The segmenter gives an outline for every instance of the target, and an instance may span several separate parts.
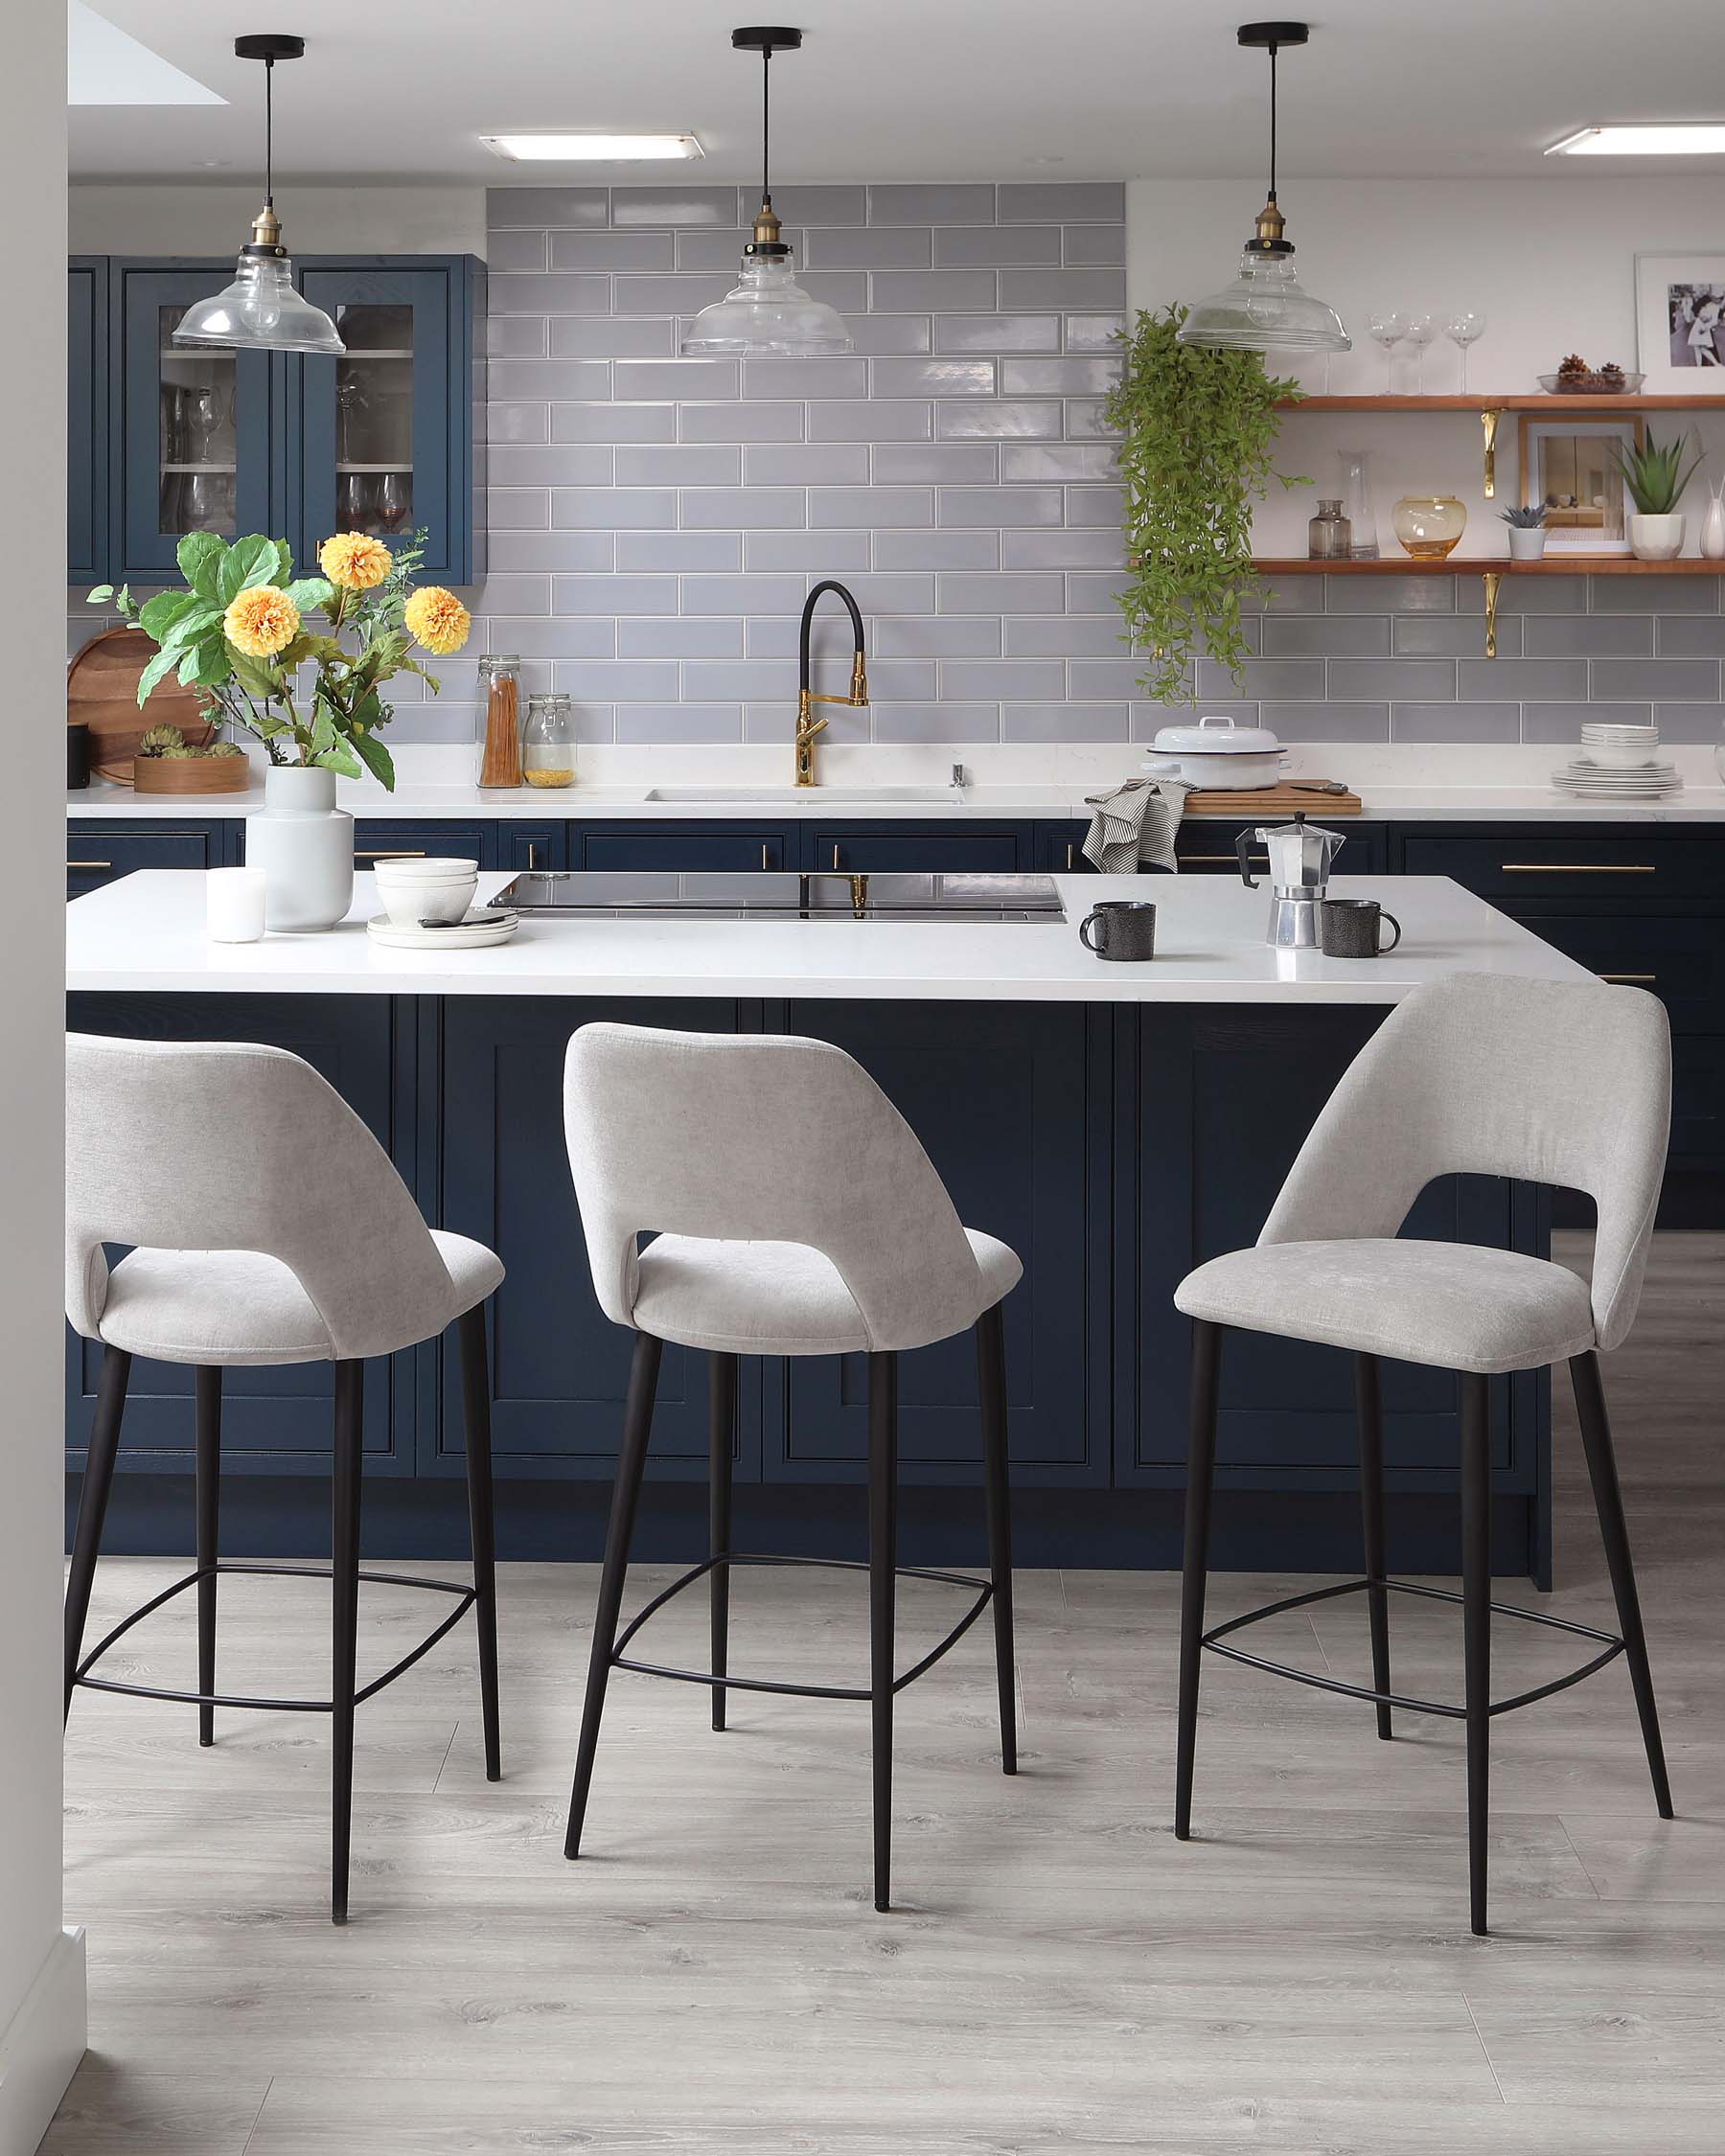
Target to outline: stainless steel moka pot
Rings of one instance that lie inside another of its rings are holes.
[[[1258,885],[1250,869],[1250,849],[1256,843],[1267,850],[1273,894],[1265,941],[1282,950],[1319,947],[1318,908],[1325,894],[1331,864],[1345,840],[1345,835],[1305,821],[1303,813],[1297,813],[1293,823],[1270,827],[1253,827],[1238,834],[1235,843],[1242,878],[1249,889]]]

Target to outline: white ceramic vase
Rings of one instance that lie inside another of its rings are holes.
[[[1725,489],[1713,493],[1702,525],[1699,540],[1699,551],[1703,558],[1716,561],[1725,560]]]
[[[1632,552],[1638,560],[1655,562],[1674,560],[1681,555],[1686,532],[1686,517],[1680,514],[1647,515],[1631,513],[1627,520],[1629,540]]]
[[[1531,562],[1543,559],[1546,545],[1546,531],[1544,527],[1520,527],[1511,525],[1506,527],[1510,559],[1520,562]]]
[[[266,770],[264,811],[246,821],[246,863],[264,870],[265,889],[265,926],[270,930],[306,932],[331,929],[345,917],[352,905],[354,877],[354,816],[335,808],[335,774],[332,769],[285,765]]]

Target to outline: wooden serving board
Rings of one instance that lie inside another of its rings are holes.
[[[1335,794],[1300,790],[1284,780],[1274,787],[1255,791],[1195,790],[1186,796],[1184,811],[1185,815],[1230,816],[1237,819],[1268,817],[1290,818],[1298,812],[1303,812],[1311,821],[1322,822],[1333,817],[1358,815],[1364,812],[1361,798],[1352,791]]]
[[[165,722],[177,725],[189,746],[206,745],[216,730],[204,720],[196,693],[170,677],[154,686],[142,709],[136,703],[138,681],[157,648],[147,634],[127,625],[118,625],[91,638],[69,664],[67,682],[67,719],[89,725],[91,768],[95,774],[124,784],[133,783],[132,761],[142,735],[153,725]]]

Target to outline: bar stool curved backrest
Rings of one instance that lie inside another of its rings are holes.
[[[450,1275],[409,1191],[366,1125],[314,1068],[287,1050],[258,1044],[147,1042],[73,1034],[68,1038],[66,1296],[69,1320],[84,1337],[99,1338],[108,1284],[104,1242],[153,1250],[254,1251],[275,1258],[290,1270],[329,1333],[331,1360],[362,1360],[436,1337],[457,1313]]]
[[[948,1338],[976,1322],[982,1292],[977,1259],[945,1186],[910,1128],[869,1075],[842,1048],[801,1037],[706,1035],[592,1022],[574,1034],[566,1063],[564,1127],[598,1301],[614,1323],[633,1325],[637,1235],[656,1231],[714,1240],[800,1243],[829,1258],[856,1304],[873,1352],[908,1350]]]
[[[1393,1237],[1426,1184],[1444,1174],[1476,1173],[1576,1189],[1594,1197],[1598,1213],[1591,1290],[1598,1347],[1606,1351],[1622,1342],[1634,1321],[1664,1171],[1670,1112],[1670,1032],[1663,1003],[1642,990],[1586,982],[1540,982],[1474,975],[1420,986],[1401,1003],[1352,1063],[1303,1144],[1257,1241],[1261,1245]]]

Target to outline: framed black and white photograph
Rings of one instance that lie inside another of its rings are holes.
[[[1648,392],[1725,396],[1725,253],[1656,255],[1636,256],[1638,362]]]
[[[1581,421],[1523,415],[1520,424],[1521,499],[1526,506],[1542,505],[1546,510],[1546,555],[1617,556],[1629,554],[1625,489],[1618,452],[1634,448],[1643,439],[1643,423],[1637,418]]]

